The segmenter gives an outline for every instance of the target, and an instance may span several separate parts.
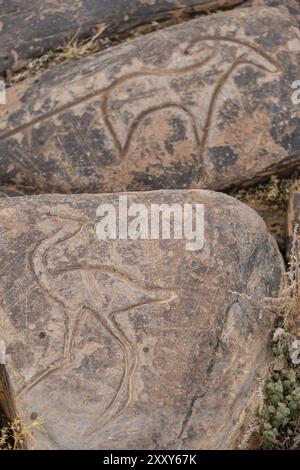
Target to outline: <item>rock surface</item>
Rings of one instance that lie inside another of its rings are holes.
[[[244,0],[107,0],[99,0],[95,1],[85,0],[32,0],[28,2],[21,0],[0,0],[0,74],[9,69],[18,69],[24,64],[24,60],[39,56],[48,50],[56,48],[74,37],[84,37],[93,33],[99,25],[106,24],[107,28],[103,36],[109,37],[128,31],[134,27],[157,20],[164,20],[174,18],[181,15],[185,12],[206,12],[213,11],[219,8],[226,8],[235,6]]]
[[[265,6],[276,7],[280,7],[281,9],[285,8],[293,15],[299,16],[299,0],[247,0],[242,3],[241,7]]]
[[[13,184],[27,188],[27,193],[44,192],[108,192],[130,190],[197,188],[222,189],[277,172],[285,171],[300,163],[299,150],[300,110],[292,104],[292,82],[299,78],[300,33],[296,20],[283,9],[258,7],[237,9],[195,20],[145,36],[80,61],[58,67],[33,81],[26,81],[9,89],[7,106],[0,106],[0,184]]]
[[[28,422],[39,417],[44,420],[45,433],[35,431],[35,441],[28,443],[29,447],[43,449],[95,448],[100,449],[220,449],[234,447],[247,408],[251,408],[258,385],[257,379],[268,363],[268,342],[274,319],[273,315],[259,307],[260,299],[277,296],[281,290],[283,263],[276,244],[258,214],[233,198],[208,191],[161,191],[128,195],[128,205],[143,203],[149,209],[151,204],[205,204],[205,242],[202,251],[187,251],[186,240],[100,240],[96,237],[97,209],[100,204],[109,203],[118,208],[118,195],[54,195],[0,200],[0,245],[1,285],[0,336],[6,347],[6,370],[10,380],[11,394],[6,400]]]

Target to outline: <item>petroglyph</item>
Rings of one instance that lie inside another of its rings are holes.
[[[66,268],[52,271],[47,268],[47,260],[49,252],[59,244],[70,241],[82,231],[84,224],[78,220],[53,217],[59,222],[59,227],[52,233],[38,242],[31,252],[29,261],[31,269],[38,285],[50,299],[62,307],[65,327],[63,357],[43,371],[39,371],[22,388],[17,394],[25,393],[45,378],[54,372],[62,371],[66,362],[72,363],[74,359],[74,345],[79,323],[86,311],[93,315],[97,322],[104,328],[119,345],[123,352],[124,370],[121,382],[112,400],[98,419],[98,427],[103,426],[107,419],[112,419],[115,413],[120,414],[130,404],[132,382],[138,359],[135,347],[128,339],[118,324],[116,316],[126,314],[132,310],[154,303],[170,302],[176,298],[176,294],[167,289],[147,289],[125,274],[120,272],[112,266],[96,265],[90,266],[73,265]],[[121,292],[121,300],[128,299],[128,306],[122,308],[117,304],[115,292]],[[103,302],[109,296],[109,303]],[[70,284],[72,288],[70,297]],[[122,406],[122,393],[124,397]],[[96,432],[98,428],[92,431]]]
[[[51,72],[43,76],[36,86],[15,87],[11,96],[22,100],[22,111],[11,103],[2,113],[0,136],[0,154],[3,158],[0,174],[3,183],[28,188],[28,192],[49,192],[133,190],[184,187],[211,187],[219,189],[267,174],[271,170],[298,164],[292,156],[297,152],[297,139],[292,137],[286,145],[286,133],[289,126],[278,126],[274,135],[274,124],[279,115],[286,116],[292,103],[283,90],[296,72],[296,52],[289,50],[289,40],[296,41],[299,34],[290,18],[274,8],[251,8],[228,13],[190,22],[187,32],[185,24],[141,38],[82,62],[79,74],[74,74],[71,66],[65,66],[62,75],[58,67],[56,76]],[[284,38],[280,36],[275,49],[273,34],[283,26],[288,31]],[[264,41],[260,40],[259,27],[264,28]],[[162,51],[160,43],[166,43],[166,48]],[[294,123],[297,127],[297,117],[291,117]],[[251,34],[254,17],[256,26]]]
[[[297,67],[296,41],[300,43],[299,32],[292,19],[277,8],[244,9],[201,19],[157,32],[81,61],[80,72],[74,72],[72,64],[43,75],[35,85],[23,84],[8,90],[8,106],[0,109],[0,183],[13,185],[29,192],[92,192],[170,188],[203,187],[220,189],[271,173],[297,165],[299,156],[296,131],[291,136],[289,129],[298,127],[298,118],[290,110],[293,102],[285,91],[296,77]],[[283,29],[288,33],[274,42],[274,32]],[[281,125],[275,125],[281,116]]]
[[[155,448],[159,445],[168,448],[226,448],[231,446],[240,424],[238,417],[246,406],[250,406],[252,394],[256,386],[256,376],[266,364],[266,348],[274,317],[233,294],[238,291],[259,298],[279,295],[283,265],[282,260],[274,241],[270,238],[262,221],[255,213],[237,201],[221,194],[204,191],[164,191],[147,193],[127,193],[131,203],[141,203],[147,206],[154,203],[205,204],[205,248],[196,252],[186,251],[184,240],[99,240],[96,235],[97,209],[101,203],[118,205],[119,195],[38,196],[4,199],[0,202],[1,238],[0,248],[1,276],[0,293],[2,301],[0,312],[1,340],[4,345],[6,366],[18,412],[30,423],[31,416],[43,416],[45,424],[45,433],[35,432],[33,447],[58,449],[83,448]],[[229,397],[225,407],[220,397],[224,394]],[[224,429],[219,427],[220,418],[225,424]]]

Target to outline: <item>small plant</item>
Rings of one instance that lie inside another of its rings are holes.
[[[30,425],[25,424],[19,416],[10,423],[0,430],[0,450],[17,450],[24,447],[26,441],[30,440],[34,440],[33,434],[33,430],[44,431],[43,424],[43,420],[40,418],[35,419]]]
[[[284,316],[284,327],[290,332],[297,336],[300,336],[300,237],[299,226],[296,226],[294,230],[289,264],[289,268],[287,274],[287,285],[286,294],[289,301],[286,302]]]
[[[29,60],[20,71],[15,72],[7,70],[6,85],[8,87],[38,73],[49,69],[59,64],[75,60],[81,57],[98,52],[107,48],[107,47],[113,43],[106,37],[101,37],[108,25],[102,23],[97,26],[96,32],[93,32],[89,38],[83,40],[80,36],[80,30],[70,39],[56,49],[45,52],[42,56]]]
[[[291,250],[289,266],[286,277],[286,284],[282,296],[278,300],[278,308],[281,313],[280,327],[276,329],[273,338],[272,350],[274,358],[268,383],[264,386],[263,403],[259,411],[260,423],[259,428],[255,435],[258,440],[258,446],[262,448],[287,449],[300,449],[300,343],[299,339],[300,333],[299,325],[300,315],[300,289],[299,285],[300,275],[300,253],[299,230],[296,226],[293,236],[294,241]]]
[[[97,31],[92,37],[86,40],[79,40],[77,35],[72,39],[61,47],[57,49],[58,56],[60,62],[64,62],[77,59],[90,53],[94,52],[97,46],[96,41],[103,33],[108,26],[104,23],[98,26]]]
[[[293,429],[297,424],[300,411],[300,374],[293,367],[274,373],[265,388],[264,402],[259,412],[259,414],[262,419],[262,424],[258,435],[261,439],[261,448],[270,448],[277,444],[280,445],[280,440],[285,433],[291,436],[293,433]]]
[[[292,192],[300,190],[300,182],[299,173],[296,173],[293,177],[285,179],[280,179],[276,176],[272,176],[267,183],[258,185],[252,188],[239,190],[238,192],[234,193],[235,197],[250,205],[260,204],[266,207],[269,207],[273,210],[278,210],[282,209],[286,210],[289,200],[290,195]]]
[[[287,221],[286,215],[290,194],[294,191],[300,190],[300,174],[298,170],[289,178],[284,178],[280,179],[275,176],[271,177],[268,182],[251,187],[247,189],[243,189],[230,193],[235,197],[256,210],[262,217],[267,225],[270,232],[275,238],[282,252],[285,252]]]

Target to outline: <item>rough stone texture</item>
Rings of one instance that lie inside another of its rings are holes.
[[[38,56],[50,49],[56,48],[74,36],[83,37],[89,35],[100,25],[104,23],[108,26],[103,37],[107,37],[126,32],[134,27],[157,20],[163,20],[175,18],[186,12],[206,12],[213,11],[219,8],[226,8],[235,6],[244,0],[91,0],[32,0],[28,2],[21,0],[0,0],[0,74],[9,69],[17,69],[21,67],[26,59]]]
[[[300,4],[299,0],[247,0],[241,5],[241,7],[266,6],[275,7],[279,7],[283,10],[284,8],[288,10],[292,15],[298,16],[300,13]]]
[[[35,443],[28,444],[33,448],[166,449],[230,448],[235,446],[245,410],[251,408],[258,384],[257,379],[268,364],[268,342],[275,316],[257,306],[262,298],[280,295],[283,269],[283,263],[276,244],[267,231],[264,222],[252,209],[225,195],[208,191],[161,191],[128,195],[128,203],[159,204],[188,203],[205,205],[205,244],[201,251],[187,251],[184,240],[117,240],[99,241],[95,235],[96,209],[100,203],[112,203],[118,208],[118,195],[56,195],[6,199],[0,202],[1,324],[1,338],[6,347],[6,367],[16,408],[27,421],[39,417],[44,418],[46,433],[35,432]]]
[[[196,188],[222,189],[281,171],[286,171],[300,162],[300,109],[292,104],[291,82],[299,78],[300,34],[296,20],[284,10],[268,7],[240,9],[213,15],[150,34],[81,61],[56,68],[33,82],[24,82],[8,90],[8,104],[0,108],[0,184],[12,184],[27,188],[27,192],[109,192],[127,190]]]
[[[300,235],[300,192],[293,192],[290,197],[288,215],[288,254],[290,253],[293,241],[296,231]],[[300,246],[300,236],[299,237],[299,248]],[[297,229],[298,226],[298,231]]]

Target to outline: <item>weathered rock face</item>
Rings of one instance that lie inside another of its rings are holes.
[[[300,112],[292,103],[291,83],[299,77],[300,33],[296,20],[281,9],[264,7],[239,9],[207,17],[151,34],[81,61],[56,68],[33,82],[25,82],[8,90],[8,104],[0,108],[0,183],[27,187],[28,192],[109,192],[126,190],[193,188],[221,189],[289,168],[299,162],[299,144]]]
[[[226,8],[241,4],[243,0],[117,0],[110,1],[104,0],[93,1],[87,0],[64,0],[64,2],[52,0],[32,0],[29,4],[23,0],[0,0],[0,74],[9,68],[17,69],[21,67],[26,59],[38,56],[50,49],[60,46],[67,40],[75,37],[83,37],[90,34],[100,25],[104,23],[107,27],[104,37],[111,36],[128,31],[134,27],[157,20],[163,20],[175,18],[185,12],[206,12],[213,11],[219,8]]]
[[[297,0],[247,0],[243,2],[241,7],[266,6],[275,7],[279,7],[282,9],[286,9],[292,14],[298,16],[299,14],[299,1]]]
[[[283,262],[276,245],[258,214],[232,198],[208,191],[161,191],[128,195],[128,205],[144,204],[149,211],[151,204],[205,204],[205,242],[201,251],[186,250],[186,240],[99,240],[95,234],[100,215],[95,213],[100,204],[112,204],[118,210],[118,195],[44,196],[6,199],[0,202],[1,322],[1,339],[6,347],[6,368],[11,384],[11,397],[18,412],[28,421],[39,417],[44,419],[45,433],[35,432],[35,443],[28,443],[35,448],[168,449],[229,448],[233,446],[246,408],[251,408],[253,395],[257,387],[257,377],[267,365],[267,344],[275,316],[258,307],[261,298],[278,296],[281,288]]]

